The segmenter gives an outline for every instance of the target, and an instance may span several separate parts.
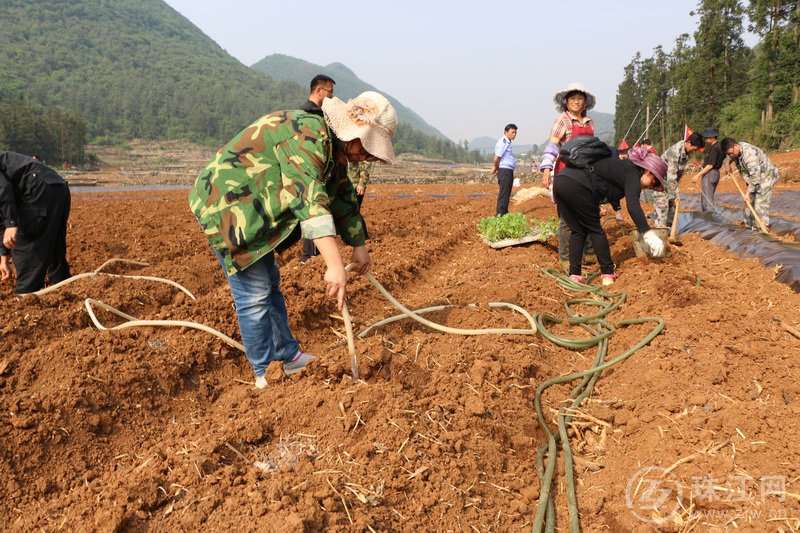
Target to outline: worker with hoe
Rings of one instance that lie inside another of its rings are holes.
[[[718,141],[718,133],[716,129],[712,127],[708,127],[703,130],[702,135],[707,144],[703,166],[692,178],[693,183],[697,183],[700,179],[701,191],[701,211],[708,212],[714,211],[715,207],[714,199],[716,188],[720,180],[720,169],[725,159],[725,156]]]
[[[748,185],[748,198],[753,209],[765,228],[769,227],[769,214],[773,187],[779,177],[778,169],[760,148],[748,143],[739,141],[730,137],[725,137],[720,143],[722,152],[730,158],[737,166],[740,173]],[[749,208],[745,206],[744,213],[744,226],[753,230],[759,230],[758,224]]]
[[[271,361],[282,361],[284,374],[291,375],[304,369],[313,356],[301,350],[289,327],[285,302],[279,286],[280,278],[274,254],[286,249],[303,237],[313,240],[327,267],[324,277],[328,295],[336,298],[339,310],[344,305],[348,280],[335,237],[338,233],[345,243],[353,247],[351,262],[357,275],[367,273],[371,259],[365,245],[365,223],[359,212],[355,192],[346,172],[332,173],[334,166],[346,168],[347,162],[378,161],[393,163],[392,139],[397,127],[397,115],[385,96],[368,90],[346,103],[337,98],[326,98],[321,106],[325,117],[302,110],[278,111],[265,115],[243,130],[221,149],[200,173],[189,196],[189,204],[223,268],[231,290],[246,355],[254,370],[258,389],[266,386],[266,369]]]
[[[678,183],[687,166],[690,154],[699,150],[704,147],[704,139],[700,133],[694,132],[686,140],[678,141],[667,149],[662,156],[667,165],[667,172],[663,191],[653,191],[654,203],[655,227],[669,228],[674,218],[676,200],[678,193]]]
[[[3,230],[0,248],[0,279],[6,280],[11,276],[12,269],[7,257],[10,253],[16,272],[15,292],[21,294],[34,292],[44,288],[46,279],[53,284],[70,278],[70,271],[66,256],[66,243],[67,223],[70,211],[71,199],[68,185],[60,175],[40,161],[19,153],[0,150],[0,226]]]

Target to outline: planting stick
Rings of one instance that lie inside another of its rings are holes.
[[[672,225],[668,240],[669,244],[679,245],[683,244],[676,238],[677,232],[677,222],[678,218],[680,201],[679,195],[675,200],[675,210],[673,218]]]
[[[342,313],[345,325],[345,328],[347,336],[348,350],[351,356],[352,364],[351,372],[354,380],[359,380],[359,369],[357,357],[355,349],[352,322],[346,301],[342,309]]]

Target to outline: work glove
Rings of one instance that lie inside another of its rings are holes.
[[[649,230],[643,234],[643,239],[650,249],[651,253],[653,257],[659,257],[663,256],[665,250],[665,246],[664,241],[657,236],[653,230]]]
[[[513,187],[519,187],[521,184],[521,182],[519,178],[514,178],[513,183]]]
[[[623,213],[621,209],[616,211],[615,212],[615,220],[618,222],[623,222]]]

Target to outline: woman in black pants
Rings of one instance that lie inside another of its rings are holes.
[[[601,225],[599,207],[603,201],[618,202],[622,197],[626,199],[627,210],[655,257],[663,255],[665,244],[650,228],[639,201],[641,190],[649,187],[662,191],[667,168],[666,163],[656,154],[636,146],[628,151],[629,160],[621,160],[614,155],[595,161],[592,166],[593,177],[588,170],[568,167],[561,171],[559,179],[554,181],[554,197],[571,232],[570,243],[570,278],[580,282],[585,282],[581,276],[581,253],[588,234],[601,267],[603,285],[611,285],[617,277],[607,237]],[[605,199],[598,196],[603,193],[607,193]]]

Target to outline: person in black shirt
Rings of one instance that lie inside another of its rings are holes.
[[[720,169],[725,159],[725,155],[722,151],[720,145],[717,141],[718,133],[713,127],[708,127],[703,130],[702,134],[707,144],[706,148],[704,164],[703,168],[692,177],[692,181],[696,184],[698,180],[701,180],[701,211],[714,211],[714,199],[715,191],[720,179]]]
[[[561,171],[558,179],[554,181],[554,196],[571,231],[570,244],[570,278],[580,282],[585,282],[581,276],[581,252],[587,237],[591,239],[601,268],[603,285],[611,285],[617,277],[608,241],[600,219],[600,204],[605,201],[618,205],[621,199],[625,197],[628,213],[655,257],[663,256],[665,244],[650,228],[639,200],[641,190],[647,188],[663,189],[667,166],[661,157],[641,147],[634,147],[629,150],[627,160],[620,160],[616,154],[593,162],[591,171],[569,167]]]
[[[334,96],[334,88],[335,82],[331,77],[322,74],[318,74],[310,81],[310,93],[307,101],[301,107],[302,110],[324,117],[321,106],[325,98],[330,98]],[[318,256],[319,253],[311,239],[303,239],[300,263],[305,264],[311,257]]]
[[[70,270],[66,258],[66,233],[71,201],[69,187],[60,175],[39,161],[22,154],[0,150],[0,225],[3,229],[0,256],[11,255],[16,272],[15,292],[28,293],[43,289],[46,277],[52,283],[57,283],[70,277]],[[7,258],[0,262],[0,278],[6,279],[11,275]]]

